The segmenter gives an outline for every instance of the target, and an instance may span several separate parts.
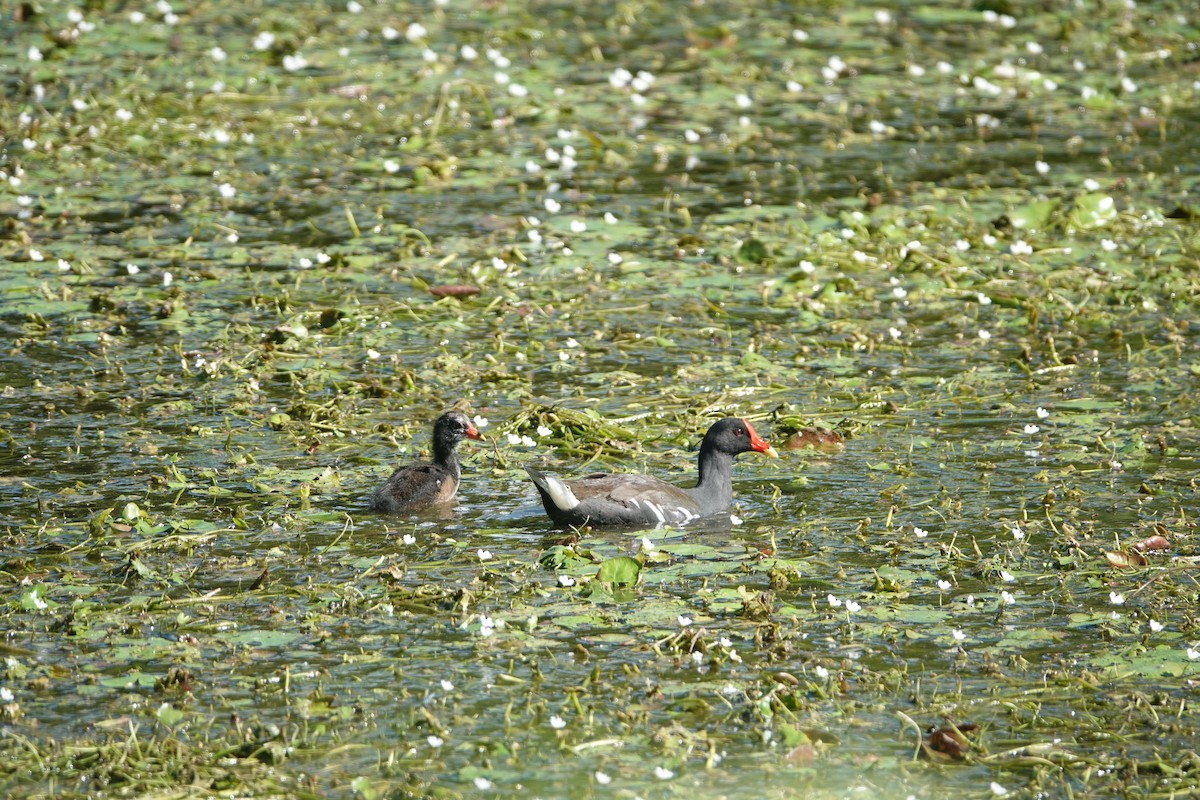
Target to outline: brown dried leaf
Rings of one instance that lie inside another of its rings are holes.
[[[1153,535],[1134,544],[1133,548],[1141,552],[1163,550],[1169,549],[1170,545],[1168,540],[1163,535]]]
[[[922,752],[925,756],[934,760],[947,761],[956,761],[965,759],[970,751],[970,742],[965,734],[977,730],[978,726],[968,723],[957,726],[947,726],[933,731],[922,743]]]
[[[441,285],[428,287],[432,295],[439,298],[448,297],[469,297],[479,294],[481,290],[478,286],[460,284],[456,285]]]
[[[793,764],[804,765],[812,763],[816,757],[816,749],[812,743],[805,743],[797,746],[790,751],[785,757],[786,761]]]
[[[844,438],[834,430],[816,427],[808,427],[800,430],[790,436],[782,445],[782,449],[795,449],[812,448],[824,453],[835,454],[845,450]]]

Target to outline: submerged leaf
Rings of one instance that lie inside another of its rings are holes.
[[[1137,551],[1125,551],[1119,550],[1117,551],[1107,551],[1105,555],[1110,566],[1118,568],[1131,568],[1144,566],[1148,563],[1146,557]]]

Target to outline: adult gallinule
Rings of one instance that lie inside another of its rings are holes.
[[[596,527],[682,525],[725,509],[732,501],[731,466],[736,455],[752,451],[778,458],[774,448],[758,436],[746,419],[726,418],[713,424],[706,433],[699,451],[699,479],[695,488],[683,489],[647,475],[595,473],[573,481],[564,481],[526,467],[538,490],[547,514],[559,525],[579,527],[585,525]]]
[[[456,453],[457,446],[465,438],[478,440],[483,438],[465,415],[457,411],[449,411],[440,416],[434,423],[432,440],[433,454],[431,463],[417,463],[399,467],[374,494],[370,503],[370,510],[390,514],[403,513],[450,502],[456,494],[460,476],[460,463]]]

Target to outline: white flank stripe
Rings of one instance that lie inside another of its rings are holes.
[[[554,505],[561,510],[570,510],[579,505],[579,501],[573,493],[568,485],[556,478],[549,476],[545,476],[546,485],[546,489]]]

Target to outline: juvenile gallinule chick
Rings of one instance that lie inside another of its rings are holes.
[[[390,514],[404,513],[450,502],[454,498],[460,478],[460,463],[455,449],[464,438],[479,440],[483,438],[465,415],[457,411],[448,411],[434,422],[432,442],[432,459],[430,463],[417,463],[399,467],[374,494],[370,503],[370,510]]]
[[[774,448],[758,436],[746,419],[726,418],[713,424],[706,433],[699,451],[699,479],[695,488],[683,489],[647,475],[595,473],[573,481],[564,481],[526,467],[538,490],[547,514],[558,525],[578,527],[589,525],[594,527],[682,525],[725,509],[732,501],[731,466],[736,455],[752,451],[778,458]]]

